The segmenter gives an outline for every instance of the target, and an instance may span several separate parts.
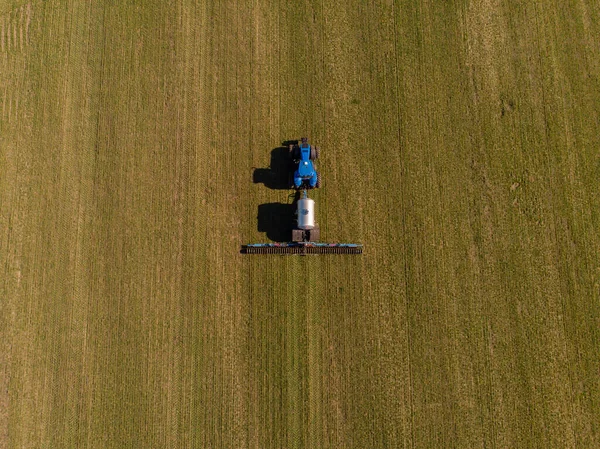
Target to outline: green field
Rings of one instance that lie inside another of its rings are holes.
[[[4,0],[0,12],[0,448],[600,448],[600,5],[594,0],[447,0],[162,1]],[[240,254],[241,243],[268,242],[279,218],[259,214],[260,205],[287,204],[290,192],[253,182],[254,169],[269,168],[271,152],[285,141],[307,135],[320,148],[324,187],[314,192],[322,240],[364,243],[363,256],[248,256]]]

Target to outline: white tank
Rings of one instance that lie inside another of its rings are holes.
[[[297,225],[299,229],[306,230],[312,230],[315,226],[315,203],[313,199],[307,198],[302,198],[297,201]]]

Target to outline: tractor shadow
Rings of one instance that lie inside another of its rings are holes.
[[[253,183],[263,183],[267,188],[275,190],[286,190],[290,188],[290,175],[294,168],[294,164],[289,155],[288,145],[298,141],[284,141],[282,146],[275,148],[271,151],[270,166],[267,168],[255,168],[253,174]]]
[[[276,242],[287,242],[291,241],[292,234],[292,230],[295,226],[295,217],[296,203],[300,196],[300,192],[295,192],[289,196],[289,203],[266,203],[258,206],[258,231],[262,233],[266,233],[266,237],[270,240]]]

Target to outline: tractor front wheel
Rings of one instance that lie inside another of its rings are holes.
[[[315,147],[314,150],[314,160],[320,159],[319,158],[319,151],[320,153],[319,147]]]
[[[318,172],[317,177],[316,188],[320,188],[321,186],[321,174],[319,173]]]

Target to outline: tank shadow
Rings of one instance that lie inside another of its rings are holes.
[[[275,242],[289,242],[291,239],[291,231],[295,224],[294,215],[295,207],[295,202],[290,204],[278,203],[268,203],[259,205],[258,210],[258,231],[266,233],[267,238]]]
[[[267,168],[255,168],[253,174],[253,183],[263,183],[267,188],[277,190],[288,190],[291,186],[291,174],[294,169],[294,164],[289,155],[289,151],[288,144],[297,142],[295,141],[285,141],[282,146],[275,148],[271,151],[270,166]]]

